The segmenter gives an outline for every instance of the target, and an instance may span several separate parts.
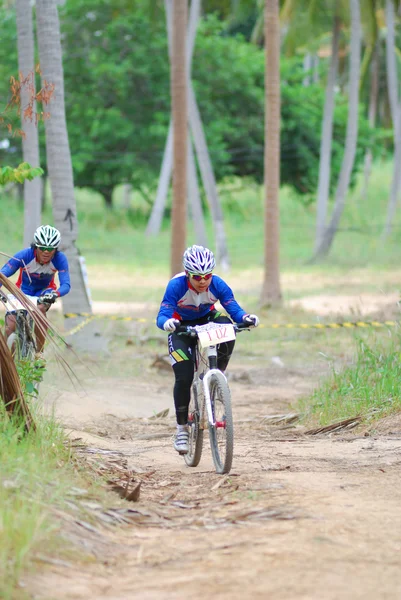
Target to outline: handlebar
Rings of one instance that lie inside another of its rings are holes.
[[[46,304],[50,305],[54,303],[55,302],[57,298],[53,298],[39,297],[37,301],[38,304]],[[0,302],[3,302],[4,304],[8,303],[8,297],[0,291]]]
[[[39,297],[37,301],[37,304],[48,304],[50,305],[54,303],[54,300],[50,300],[43,297]]]
[[[198,333],[195,326],[185,325],[178,325],[173,333],[180,335],[185,335],[189,337],[196,338],[198,337]],[[236,332],[240,332],[246,330],[250,331],[255,326],[247,323],[232,323],[233,327]],[[222,327],[226,323],[221,323]],[[218,322],[216,325],[220,325]]]
[[[42,296],[40,296],[37,301],[38,304],[48,304],[49,306],[53,304],[57,300],[58,296],[52,296],[46,297],[46,295]]]

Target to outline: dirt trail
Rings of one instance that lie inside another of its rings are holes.
[[[138,599],[271,598],[282,600],[303,599],[398,599],[401,595],[401,519],[400,502],[401,424],[394,421],[381,435],[366,431],[320,437],[307,436],[299,425],[271,425],[265,416],[286,413],[295,398],[310,391],[317,381],[317,371],[273,366],[250,370],[250,381],[241,381],[241,371],[233,365],[231,384],[235,422],[235,460],[229,477],[215,475],[207,439],[199,468],[188,469],[172,448],[173,418],[149,419],[156,411],[172,406],[170,390],[172,381],[170,373],[156,372],[144,380],[132,379],[119,384],[114,380],[92,379],[89,398],[70,391],[58,398],[58,414],[73,428],[72,437],[82,437],[90,446],[122,452],[142,483],[140,502],[129,505],[138,512],[138,524],[92,536],[91,547],[93,562],[84,561],[68,566],[52,566],[25,581],[34,598],[66,600]],[[50,405],[56,394],[49,386],[45,399]],[[82,547],[90,533],[82,531]],[[99,418],[92,419],[94,405]]]

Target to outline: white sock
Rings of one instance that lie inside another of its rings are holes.
[[[179,432],[183,431],[187,431],[188,430],[187,425],[181,425],[177,424],[177,431]]]

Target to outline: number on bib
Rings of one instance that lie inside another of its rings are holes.
[[[218,344],[229,341],[234,340],[236,336],[235,333],[234,326],[231,324],[214,324],[216,327],[204,329],[198,328],[198,337],[202,348],[218,345]]]

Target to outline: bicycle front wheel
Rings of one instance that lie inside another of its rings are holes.
[[[214,421],[214,425],[209,424],[209,433],[211,449],[216,472],[220,474],[228,473],[231,469],[233,457],[234,433],[230,391],[226,380],[222,373],[216,373],[211,376],[209,386]]]
[[[35,356],[36,348],[35,342],[33,338],[32,331],[28,322],[27,319],[24,319],[18,332],[19,354],[19,359],[33,361]]]
[[[200,429],[200,413],[198,400],[195,385],[192,385],[191,398],[189,406],[188,418],[189,434],[189,452],[183,456],[187,466],[196,467],[199,463],[201,458],[203,445],[203,429]]]

